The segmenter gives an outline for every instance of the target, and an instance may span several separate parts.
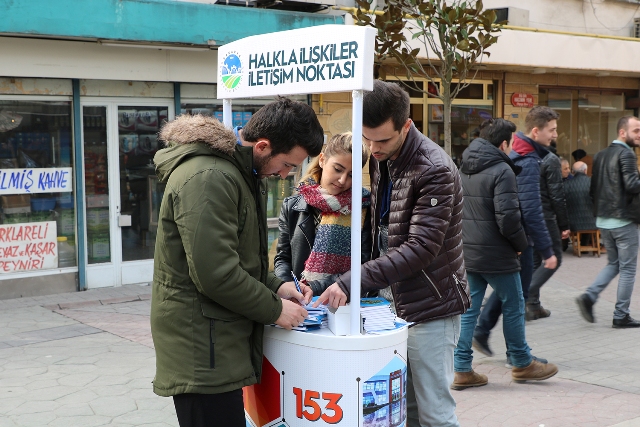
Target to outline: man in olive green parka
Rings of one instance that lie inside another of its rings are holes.
[[[230,130],[212,117],[183,115],[163,127],[159,137],[169,147],[158,151],[154,159],[158,177],[166,186],[160,210],[156,245],[151,310],[151,326],[156,355],[156,374],[153,384],[155,394],[173,397],[181,427],[206,425],[245,426],[241,388],[260,381],[262,362],[263,325],[274,323],[288,329],[300,323],[306,316],[306,310],[288,298],[307,303],[312,293],[306,285],[299,294],[292,282],[284,283],[268,271],[264,177],[272,175],[285,176],[309,155],[316,156],[322,147],[323,132],[313,111],[308,105],[281,98],[257,112],[243,129]]]

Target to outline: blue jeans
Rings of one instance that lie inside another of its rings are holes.
[[[497,323],[502,312],[502,303],[495,291],[487,301],[478,320],[474,335],[489,336],[492,329]],[[533,274],[533,256],[534,250],[532,246],[528,246],[520,256],[521,269],[520,274],[520,278],[522,289],[522,294],[525,301],[527,300],[530,286]]]
[[[407,346],[408,363],[407,368],[407,427],[460,427],[455,413],[456,403],[450,391],[449,387],[454,378],[454,369],[453,364],[454,352],[460,333],[460,315],[426,322],[410,328]]]
[[[633,223],[625,226],[613,229],[601,229],[601,237],[607,251],[608,264],[598,275],[595,280],[586,291],[586,295],[595,303],[599,295],[608,285],[614,277],[620,274],[618,282],[617,297],[614,313],[614,319],[623,319],[630,313],[629,307],[634,285],[636,272],[639,241],[637,224]]]
[[[472,340],[477,320],[488,283],[494,290],[501,303],[503,318],[503,331],[512,364],[516,367],[526,367],[531,363],[532,359],[525,337],[524,303],[519,272],[502,274],[479,274],[467,272],[467,274],[471,297],[471,308],[461,316],[461,334],[455,351],[454,364],[455,372],[468,372],[472,370],[473,351],[472,346]]]

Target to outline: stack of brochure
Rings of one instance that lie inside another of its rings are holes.
[[[292,330],[306,332],[315,331],[324,328],[328,328],[327,313],[327,305],[321,305],[317,308],[311,307],[318,297],[314,297],[308,305],[304,306],[308,313],[307,318],[303,322],[303,323],[296,327],[293,327]],[[273,326],[281,327],[277,325]]]
[[[361,298],[361,316],[363,320],[363,328],[368,333],[373,333],[386,330],[392,330],[396,328],[396,317],[391,309],[390,302],[383,298],[378,297],[374,298]]]

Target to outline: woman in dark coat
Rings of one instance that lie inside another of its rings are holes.
[[[310,163],[307,173],[299,183],[297,195],[286,198],[283,203],[279,219],[279,237],[274,265],[276,276],[284,280],[292,281],[292,272],[311,286],[315,296],[320,295],[341,274],[350,270],[351,193],[352,159],[351,132],[335,135],[325,146],[322,153]],[[370,192],[363,188],[361,202],[363,223],[362,227],[361,262],[369,261],[371,249],[371,230],[369,209],[370,201]],[[369,156],[368,149],[363,144],[362,155],[362,164],[364,165]]]

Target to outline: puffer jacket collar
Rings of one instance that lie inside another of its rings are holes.
[[[421,140],[417,137],[421,135],[413,123],[412,123],[404,142],[400,150],[399,156],[393,161],[388,161],[389,169],[392,179],[395,177],[409,165],[421,145]]]
[[[513,148],[510,157],[514,160],[520,157],[523,157],[528,155],[543,159],[549,152],[546,147],[545,147],[526,136],[523,132],[519,131],[514,136]]]
[[[502,151],[484,139],[480,138],[476,138],[463,153],[463,161],[460,171],[465,174],[472,175],[487,169],[496,164],[503,163],[507,163],[517,176],[521,172],[522,168],[514,164],[512,160]]]

